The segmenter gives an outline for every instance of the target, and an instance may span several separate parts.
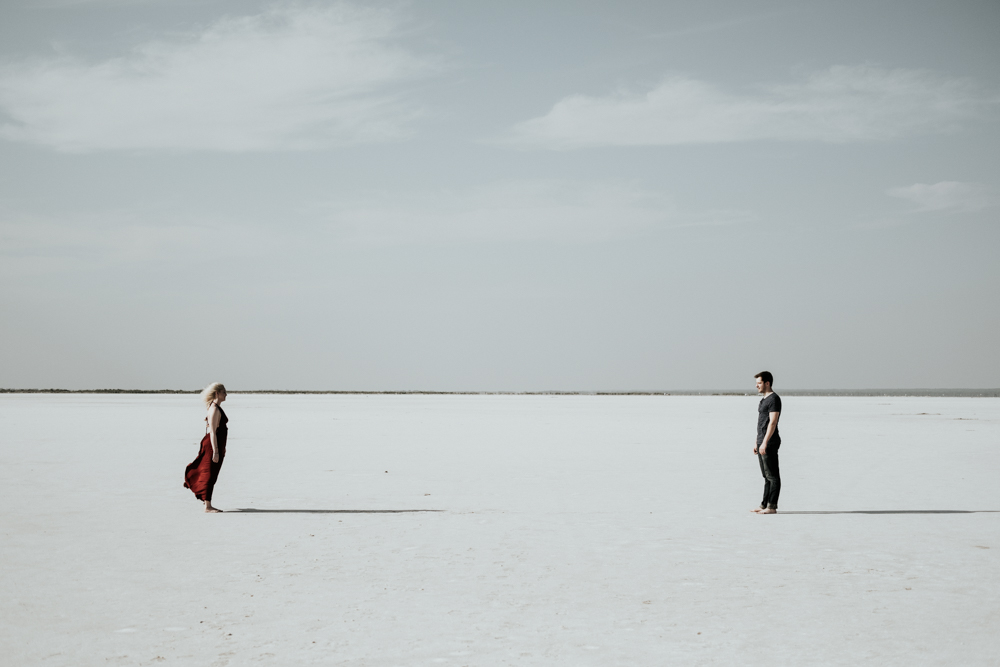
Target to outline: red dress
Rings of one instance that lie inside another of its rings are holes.
[[[227,423],[228,419],[221,407],[216,406],[221,414],[219,424],[216,430],[216,437],[219,453],[219,459],[217,463],[212,461],[213,451],[210,434],[206,434],[201,442],[201,448],[195,460],[186,467],[184,487],[192,490],[197,499],[210,502],[215,484],[225,456],[225,451],[228,433]]]

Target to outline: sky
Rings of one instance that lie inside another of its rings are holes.
[[[0,388],[194,388],[219,380],[234,389],[506,391],[618,391],[751,388],[755,372],[771,370],[776,389],[1000,387],[1000,38],[1000,4],[990,1],[648,2],[414,0],[410,2],[271,2],[212,0],[6,0],[0,7]]]

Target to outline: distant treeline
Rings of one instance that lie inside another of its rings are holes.
[[[55,388],[37,389],[22,389],[0,388],[0,393],[47,393],[70,394],[198,394],[202,390],[176,390],[166,389],[152,390],[130,389],[96,389],[72,390]]]
[[[229,392],[233,394],[385,395],[544,395],[645,396],[751,396],[757,394],[752,391],[726,390],[621,391],[529,391],[523,392],[501,391],[436,391],[414,390],[359,391],[343,390],[234,390]],[[783,390],[779,389],[779,394],[789,396],[834,396],[853,397],[875,396],[898,397],[910,396],[935,397],[1000,397],[1000,389],[851,389]],[[199,394],[201,389],[189,390],[165,389],[150,390],[136,389],[97,389],[73,390],[52,388],[46,389],[22,389],[0,388],[0,393],[53,394]]]

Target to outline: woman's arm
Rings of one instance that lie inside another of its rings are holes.
[[[213,451],[213,455],[212,462],[219,462],[219,454],[216,431],[220,421],[220,416],[218,408],[214,403],[210,408],[209,417],[209,427],[210,439]]]

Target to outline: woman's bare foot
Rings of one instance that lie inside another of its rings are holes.
[[[210,503],[206,502],[205,507],[205,512],[208,513],[220,513],[223,511],[221,510],[216,508],[211,505]]]
[[[759,510],[758,514],[775,514],[777,513],[776,509],[772,508],[766,508],[768,509],[763,509]]]

